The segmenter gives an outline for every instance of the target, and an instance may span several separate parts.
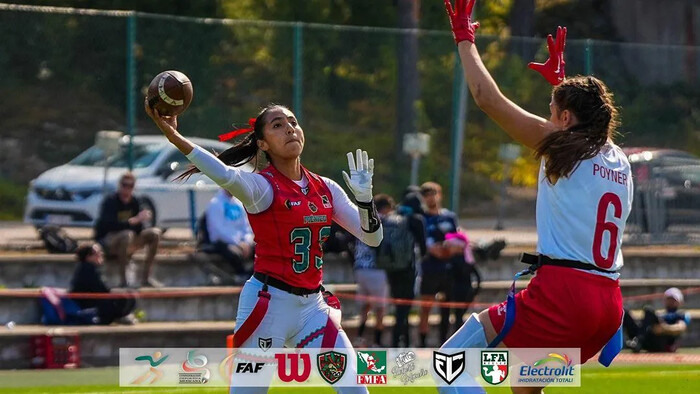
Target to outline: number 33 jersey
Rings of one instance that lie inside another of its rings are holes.
[[[552,258],[574,260],[594,265],[599,268],[611,271],[618,271],[623,265],[621,246],[625,224],[631,210],[633,195],[633,183],[628,159],[618,146],[608,142],[595,157],[581,162],[568,178],[561,178],[553,185],[545,177],[545,159],[541,163],[539,177],[536,214],[538,242],[537,251]],[[597,271],[586,271],[617,279],[618,273],[601,273]]]
[[[322,246],[329,236],[333,209],[331,191],[321,177],[302,167],[302,175],[309,182],[304,188],[279,172],[271,165],[259,172],[271,183],[274,194],[272,205],[264,211],[256,214],[248,213],[249,222],[255,235],[256,244],[254,270],[281,280],[293,286],[313,289],[321,285],[323,257]]]

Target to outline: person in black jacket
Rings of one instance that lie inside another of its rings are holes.
[[[419,256],[412,261],[410,266],[404,270],[394,271],[387,273],[389,284],[391,297],[394,298],[413,300],[415,295],[414,290],[416,278],[416,259],[422,259],[426,252],[426,240],[425,223],[423,217],[422,199],[419,193],[408,188],[400,204],[397,208],[398,213],[408,218],[408,226],[414,238],[416,248],[419,252]],[[395,310],[395,324],[392,335],[392,347],[396,348],[401,347],[410,347],[409,327],[408,318],[411,307],[411,305],[396,305]]]
[[[157,228],[144,228],[144,224],[148,223],[152,217],[152,212],[142,208],[138,199],[134,197],[133,192],[136,180],[132,172],[127,172],[120,178],[117,192],[104,198],[95,227],[95,239],[102,245],[109,255],[115,257],[120,266],[120,287],[127,287],[126,269],[130,258],[133,253],[145,246],[147,250],[141,285],[145,287],[160,287],[161,285],[150,277],[152,266],[154,261],[161,235],[161,230]]]
[[[104,256],[102,248],[98,243],[92,243],[78,248],[76,255],[78,263],[71,281],[70,293],[110,293],[110,289],[104,282],[102,277],[101,268],[104,261]],[[109,324],[118,319],[122,322],[133,325],[136,321],[131,313],[135,306],[135,300],[130,297],[128,298],[104,299],[89,299],[79,298],[75,300],[81,309],[96,308],[100,324]]]

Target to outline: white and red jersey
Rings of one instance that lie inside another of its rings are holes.
[[[249,221],[255,235],[256,244],[254,270],[281,280],[293,286],[313,289],[321,285],[323,257],[322,245],[330,235],[331,220],[333,215],[333,197],[326,183],[317,175],[301,166],[303,177],[309,181],[304,187],[288,178],[271,165],[259,172],[272,186],[274,197],[270,206],[260,213],[248,213]]]
[[[605,270],[617,271],[624,265],[621,250],[622,238],[626,221],[631,210],[633,194],[633,183],[628,160],[620,148],[609,141],[594,158],[582,161],[569,177],[560,178],[555,184],[549,183],[545,175],[545,159],[541,160],[536,215],[538,240],[537,251],[551,258],[573,260],[594,265]],[[597,271],[585,271],[606,276],[614,279],[620,276],[616,273],[601,273]]]

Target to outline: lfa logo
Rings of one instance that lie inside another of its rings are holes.
[[[485,381],[493,385],[501,384],[506,378],[509,370],[508,365],[508,351],[481,351],[481,374]]]
[[[286,354],[274,354],[278,365],[278,375],[279,379],[286,383],[288,383],[292,381],[303,382],[307,380],[311,371],[311,363],[309,354],[301,354],[290,353]],[[300,358],[303,364],[301,374],[299,371],[299,362]],[[287,365],[286,360],[290,359],[290,364],[289,373],[287,373]]]

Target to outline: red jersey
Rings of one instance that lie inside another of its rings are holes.
[[[248,213],[249,222],[255,235],[256,244],[254,270],[283,281],[293,286],[313,289],[321,285],[323,257],[322,245],[330,235],[333,208],[331,191],[321,177],[301,167],[302,172],[308,180],[308,184],[304,189],[270,165],[260,172],[272,185],[274,196],[271,206],[264,211],[256,214]]]

